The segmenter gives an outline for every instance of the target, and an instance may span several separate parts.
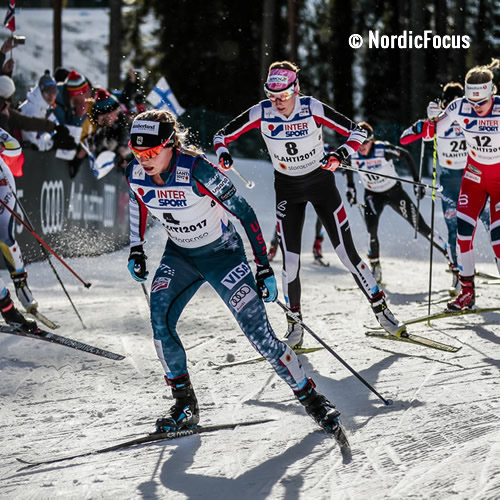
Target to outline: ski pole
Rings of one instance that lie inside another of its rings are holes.
[[[16,219],[19,222],[49,251],[87,288],[91,287],[91,283],[85,282],[65,261],[44,241],[34,230],[30,228],[28,224],[14,211],[1,199],[0,200],[1,205],[5,207]]]
[[[87,144],[82,141],[79,142],[79,143],[84,150],[92,161],[95,161],[95,157],[93,153],[90,150]]]
[[[149,308],[150,308],[150,297],[146,287],[144,283],[141,283],[141,286],[143,291]]]
[[[423,162],[425,150],[425,143],[423,139],[421,139],[421,148],[420,161],[418,179],[421,183],[422,175]],[[418,235],[418,230],[419,218],[418,214],[420,213],[420,202],[421,198],[417,196],[417,214],[415,226],[415,239],[417,239]]]
[[[237,176],[243,181],[248,189],[252,189],[255,187],[255,183],[256,182],[252,181],[247,180],[233,165],[232,170]]]
[[[285,312],[299,324],[310,334],[329,352],[341,363],[357,378],[380,399],[383,401],[386,406],[392,405],[393,401],[390,399],[386,399],[377,392],[368,382],[345,361],[327,344],[316,334],[306,325],[304,324],[298,315],[294,313],[285,305],[278,300],[275,300],[276,304],[280,306]]]
[[[432,281],[432,265],[433,255],[434,229],[435,207],[435,191],[434,187],[432,191],[431,214],[430,256],[429,269],[429,280],[428,303],[428,315],[430,315],[431,303]],[[433,145],[433,186],[437,185],[436,184],[436,179],[437,175],[436,171],[437,157],[437,135],[436,130],[434,134]],[[428,323],[430,326],[430,319]]]
[[[435,186],[420,182],[416,181],[413,181],[395,176],[391,176],[386,174],[376,173],[375,175],[379,177],[387,178],[396,180],[401,182],[408,183],[413,185],[420,186],[440,192],[443,190],[443,186]],[[347,165],[341,163],[339,168],[355,172],[362,173],[366,173],[366,171],[358,168],[354,168]]]
[[[72,307],[80,321],[84,329],[86,329],[86,326],[83,321],[66,288],[53,264],[47,251],[41,243],[40,246],[50,266],[69,301]],[[33,225],[31,222],[27,213],[16,194],[15,190],[10,184],[10,183],[4,173],[4,177],[8,180],[7,181],[10,189],[18,206],[19,206],[27,222],[32,229]],[[0,155],[0,170],[3,174],[4,172],[3,167],[9,168],[4,161]]]

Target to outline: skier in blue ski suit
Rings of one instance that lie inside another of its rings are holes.
[[[315,391],[313,382],[307,378],[297,357],[291,348],[277,339],[269,323],[261,297],[268,302],[277,299],[276,280],[268,262],[266,245],[254,211],[238,193],[230,180],[211,163],[196,148],[184,146],[186,131],[181,129],[173,114],[163,110],[153,110],[138,114],[132,125],[129,146],[136,158],[127,168],[127,177],[130,188],[130,253],[128,269],[136,281],[145,281],[149,273],[146,268],[146,257],[143,249],[147,212],[161,222],[169,236],[160,264],[154,275],[151,287],[151,319],[156,350],[163,366],[167,383],[171,387],[175,403],[166,417],[157,420],[157,430],[161,432],[194,426],[199,422],[199,408],[189,376],[185,351],[176,329],[177,322],[184,308],[204,282],[208,282],[224,301],[254,348],[269,361],[279,376],[285,380],[311,416],[329,433],[337,429],[339,413],[327,399]],[[228,218],[228,212],[240,220],[251,244],[257,268],[256,282],[246,258],[241,238]]]

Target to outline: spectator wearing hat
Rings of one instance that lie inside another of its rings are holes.
[[[43,118],[25,115],[12,107],[12,97],[15,91],[15,86],[13,80],[9,77],[5,75],[0,75],[0,127],[9,133],[13,134],[16,129],[30,131],[55,133],[53,140],[59,140],[59,137],[68,135],[68,130],[64,127],[58,126],[53,121]]]
[[[54,71],[54,78],[57,83],[64,83],[70,72],[69,70],[61,66]]]
[[[91,111],[91,120],[99,127],[110,127],[118,120],[121,110],[120,103],[116,97],[105,89],[98,89],[92,104]]]
[[[58,88],[55,79],[50,75],[50,71],[46,70],[44,74],[39,80],[38,85],[27,94],[27,100],[20,105],[19,110],[23,115],[44,118],[50,118],[58,92]],[[34,149],[42,151],[48,151],[53,147],[67,149],[76,149],[76,144],[69,131],[64,125],[56,125],[56,133],[53,138],[51,134],[22,130],[22,138],[24,146],[28,145]]]
[[[81,143],[82,131],[82,127],[87,118],[87,101],[91,94],[91,90],[88,80],[83,76],[74,70],[71,70],[62,84],[58,84],[58,94],[56,98],[56,105],[54,111],[54,115],[58,123],[65,125],[70,129],[71,134],[77,143]],[[62,147],[56,154],[56,156],[69,161],[70,177],[75,177],[79,169],[80,165],[87,152],[79,146],[75,155],[72,151],[66,152],[62,151]]]
[[[96,158],[96,166],[99,166],[99,155],[107,151],[115,154],[114,160],[116,165],[125,167],[132,158],[129,150],[127,146],[129,138],[129,131],[131,123],[128,113],[124,111],[124,106],[120,104],[116,96],[102,88],[97,90],[94,99],[89,100],[88,121],[83,128],[89,139],[92,151]],[[109,162],[110,157],[108,152],[105,158]]]
[[[87,112],[87,106],[86,101],[90,96],[90,87],[87,79],[74,70],[71,70],[63,84],[58,84],[58,94],[56,98],[56,108],[54,113],[59,123],[71,126],[81,127],[86,118]]]

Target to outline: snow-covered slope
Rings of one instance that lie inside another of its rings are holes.
[[[62,65],[67,68],[73,68],[86,76],[96,86],[107,86],[108,58],[107,49],[109,34],[109,9],[63,9],[62,16]],[[16,9],[16,34],[26,35],[26,44],[13,49],[13,57],[15,61],[14,77],[23,77],[31,86],[35,85],[46,69],[53,70],[53,14],[51,9]],[[2,40],[11,33],[5,27],[2,32]]]
[[[386,398],[391,397],[395,404],[388,408],[325,350],[302,357],[303,366],[322,392],[338,405],[350,436],[353,452],[352,461],[343,461],[333,440],[321,432],[293,398],[290,390],[265,362],[217,370],[210,364],[253,356],[253,351],[227,309],[211,289],[204,285],[186,309],[179,326],[201,408],[202,424],[240,422],[260,418],[274,418],[274,422],[98,455],[24,471],[15,458],[38,459],[101,448],[151,431],[154,421],[172,404],[153,345],[147,305],[141,287],[130,278],[126,269],[127,250],[91,259],[71,259],[70,264],[93,285],[86,291],[63,268],[60,272],[87,327],[82,327],[46,263],[29,266],[31,284],[43,312],[61,324],[61,334],[126,355],[126,360],[116,362],[47,343],[0,334],[0,442],[0,498],[45,499],[53,498],[236,499],[338,499],[423,498],[494,499],[500,497],[500,414],[499,391],[500,313],[444,319],[411,327],[411,331],[463,348],[455,355],[400,343],[366,338],[364,325],[376,323],[364,297],[330,248],[326,246],[329,268],[313,266],[311,252],[314,215],[309,213],[306,224],[302,269],[304,321]],[[428,283],[428,245],[389,209],[382,217],[384,279],[392,310],[403,319],[425,314]],[[262,221],[268,240],[272,231],[272,183],[269,164],[240,161],[236,167],[258,185],[253,191],[245,190]],[[441,257],[435,256],[433,280],[434,298],[445,296],[451,278]],[[160,228],[152,228],[147,247],[150,270],[158,263],[166,236]],[[500,288],[477,281],[478,305],[498,306]],[[480,269],[497,275],[483,228],[479,228]],[[366,253],[366,234],[356,209],[348,210],[360,252]],[[270,321],[280,336],[286,323],[278,305],[267,305]],[[426,198],[422,207],[428,220],[431,206]],[[436,227],[444,225],[438,206]],[[279,273],[280,257],[273,266]],[[309,336],[306,345],[316,345]]]

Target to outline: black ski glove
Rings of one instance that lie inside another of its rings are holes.
[[[228,152],[222,152],[219,158],[219,165],[223,171],[228,171],[233,165],[233,160],[231,156]]]
[[[77,145],[74,139],[71,135],[69,130],[66,126],[58,124],[55,128],[55,133],[53,137],[54,147],[58,149],[72,150],[77,148]]]
[[[128,262],[128,269],[133,278],[137,281],[142,282],[146,281],[149,273],[146,269],[146,262],[147,258],[144,252],[142,244],[137,246],[131,247]]]
[[[259,297],[261,298],[266,302],[274,302],[277,298],[278,292],[276,280],[272,268],[268,265],[261,266],[257,265],[257,271],[255,276]]]
[[[425,195],[425,187],[423,186],[415,185],[413,186],[415,195],[417,199],[417,200],[421,200]]]
[[[347,189],[346,193],[346,197],[348,202],[351,206],[355,205],[357,202],[357,195],[355,186],[348,186]]]

